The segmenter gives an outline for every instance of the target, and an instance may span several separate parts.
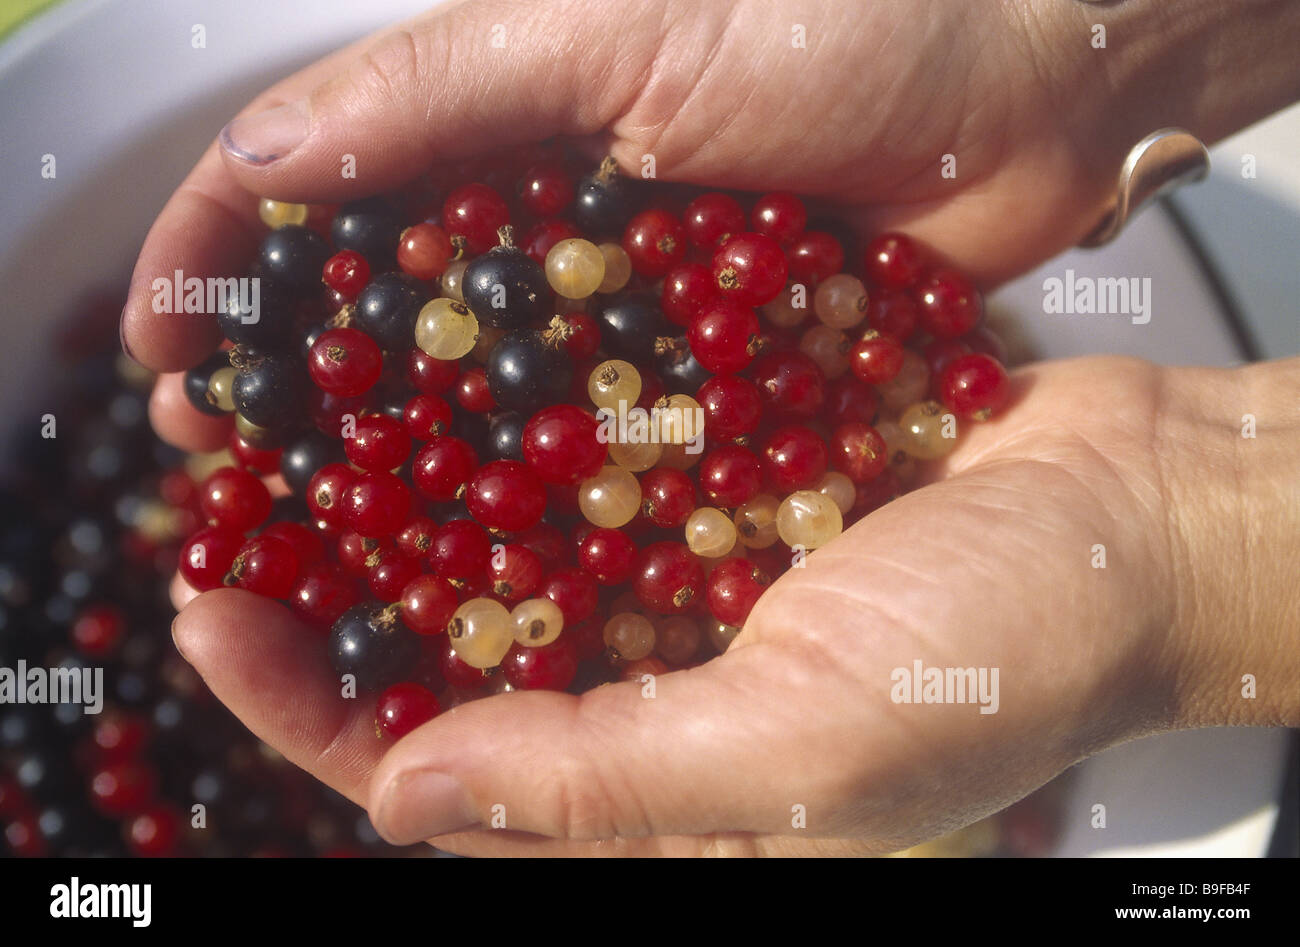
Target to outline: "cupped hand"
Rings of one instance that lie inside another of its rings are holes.
[[[173,628],[178,645],[224,703],[288,758],[366,807],[384,837],[400,843],[432,838],[442,848],[472,854],[557,853],[875,853],[896,850],[997,811],[1097,749],[1186,719],[1183,658],[1199,641],[1187,626],[1173,634],[1183,558],[1170,523],[1160,445],[1167,370],[1127,359],[1086,359],[1040,365],[1014,374],[1015,400],[1001,419],[969,426],[957,451],[925,472],[931,483],[877,510],[778,580],[759,602],[727,653],[700,667],[661,675],[650,698],[639,682],[606,685],[579,697],[551,692],[512,692],[458,706],[393,744],[376,736],[373,697],[344,701],[319,637],[277,604],[234,589],[205,593],[186,607]],[[896,703],[894,670],[922,667],[998,669],[996,713],[982,713],[977,703]],[[1097,543],[1105,547],[1109,567],[1094,568]]]

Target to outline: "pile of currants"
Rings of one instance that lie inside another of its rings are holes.
[[[261,217],[270,229],[249,274],[261,281],[258,311],[234,296],[216,317],[229,344],[186,375],[185,390],[200,412],[234,415],[229,465],[212,473],[198,488],[204,525],[180,549],[180,573],[199,592],[234,585],[283,602],[326,634],[335,670],[378,698],[377,723],[397,737],[458,702],[519,687],[570,690],[690,666],[726,649],[770,581],[908,486],[917,463],[946,456],[961,425],[996,415],[1010,396],[1001,343],[983,325],[981,296],[968,280],[901,233],[883,233],[859,249],[832,224],[811,226],[805,202],[783,191],[750,198],[622,178],[611,158],[583,177],[560,145],[433,170],[405,192],[328,208],[262,200]],[[296,517],[272,514],[283,488],[299,500]]]

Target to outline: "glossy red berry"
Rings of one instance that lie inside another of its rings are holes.
[[[401,270],[419,280],[430,281],[440,278],[448,264],[455,254],[455,250],[447,233],[444,229],[430,222],[423,222],[408,228],[401,233],[397,249],[396,260]]]
[[[685,611],[700,598],[704,590],[704,571],[698,560],[683,543],[668,541],[654,542],[640,551],[633,568],[633,589],[638,599],[647,607],[664,614],[676,614]]]
[[[533,551],[547,568],[554,568],[567,564],[569,556],[569,546],[565,533],[556,526],[543,521],[526,530],[515,533],[512,538],[514,542]],[[558,513],[558,506],[553,495],[548,490],[548,509]]]
[[[544,568],[540,557],[526,547],[515,543],[511,543],[495,549],[489,559],[487,574],[492,594],[508,604],[532,597],[542,581]]]
[[[870,425],[860,422],[850,422],[839,425],[831,436],[830,453],[833,466],[846,475],[856,484],[864,483],[880,475],[888,464],[888,448],[882,436]]]
[[[458,377],[460,370],[459,362],[452,360],[442,360],[433,358],[418,348],[413,348],[408,356],[407,371],[408,381],[421,393],[433,395],[441,394],[453,385]]]
[[[243,469],[259,477],[271,475],[279,472],[282,448],[262,448],[252,444],[240,436],[237,429],[232,429],[227,446],[237,465]],[[197,497],[197,488],[192,486],[192,490]]]
[[[742,626],[756,602],[771,581],[767,573],[756,565],[741,558],[727,558],[717,565],[709,575],[707,582],[707,605],[714,618],[722,623],[735,626]]]
[[[269,491],[260,479],[247,471],[233,467],[224,467],[211,474],[199,487],[200,508],[212,525],[220,525],[243,533],[258,527],[270,515],[272,502]]]
[[[447,579],[463,581],[484,574],[491,554],[492,541],[482,527],[471,519],[451,520],[440,526],[434,537],[429,553],[429,563],[437,574]]]
[[[609,446],[597,438],[601,427],[594,417],[575,405],[556,405],[541,410],[532,416],[523,429],[522,448],[524,460],[545,484],[573,485],[596,475],[604,464]]]
[[[705,430],[710,437],[718,441],[727,441],[751,433],[757,429],[762,413],[762,400],[757,387],[748,379],[733,375],[721,375],[711,378],[701,386],[695,397],[704,412]]]
[[[178,568],[181,575],[190,586],[199,591],[208,591],[220,587],[233,559],[245,541],[241,532],[221,527],[208,527],[194,534],[182,545],[178,559]]]
[[[583,237],[583,233],[569,221],[561,219],[554,219],[540,222],[528,231],[519,244],[527,256],[540,265],[544,266],[546,258],[552,248],[562,240]]]
[[[683,257],[686,246],[686,239],[682,225],[673,214],[661,209],[649,209],[635,215],[629,222],[624,232],[622,244],[635,272],[644,277],[651,278],[662,276]]]
[[[683,526],[696,507],[696,494],[695,487],[690,477],[680,470],[661,467],[646,471],[640,478],[643,515],[655,525],[664,528],[674,529]]]
[[[151,728],[147,719],[139,714],[119,711],[108,711],[97,720],[91,735],[96,760],[103,764],[123,761],[138,757],[147,746],[151,733]],[[0,802],[0,819],[7,817],[2,800]],[[0,784],[0,801],[4,794],[3,784]]]
[[[866,275],[876,286],[888,289],[906,289],[917,283],[921,276],[924,266],[924,259],[920,249],[911,238],[899,233],[886,233],[878,236],[869,243],[864,254],[864,264]]]
[[[320,534],[300,523],[289,521],[280,521],[269,525],[260,534],[286,541],[294,550],[300,569],[317,564],[325,558],[325,546]]]
[[[964,335],[976,327],[982,314],[982,302],[978,292],[963,275],[952,269],[935,271],[923,279],[912,292],[918,305],[921,327],[937,338],[954,338]]]
[[[344,497],[357,476],[356,472],[346,464],[338,463],[331,463],[317,471],[310,480],[306,495],[307,505],[314,518],[332,526],[341,527],[344,523]]]
[[[344,327],[327,330],[314,342],[308,355],[308,369],[313,381],[321,390],[343,397],[354,397],[364,394],[371,389],[378,380],[383,371],[383,356],[378,344],[369,336],[357,329]]]
[[[902,344],[892,337],[872,329],[867,331],[853,346],[849,354],[850,366],[854,374],[863,381],[872,385],[882,385],[896,377],[902,368],[904,352]]]
[[[764,472],[779,494],[784,495],[797,490],[812,486],[826,471],[828,460],[827,447],[822,438],[809,428],[798,425],[792,425],[775,430],[765,441],[761,454]]]
[[[396,549],[391,549],[374,556],[378,560],[369,570],[367,580],[370,591],[375,598],[384,602],[396,602],[402,597],[404,589],[422,574],[420,561],[406,556]]]
[[[513,687],[523,690],[548,690],[563,691],[571,684],[578,670],[578,658],[573,645],[565,633],[554,641],[541,647],[527,647],[517,644],[513,645],[502,662],[501,667],[507,681]]]
[[[229,570],[222,582],[227,586],[238,587],[272,599],[287,599],[291,595],[298,572],[297,554],[289,543],[271,536],[261,535],[249,539],[242,547],[232,562]]]
[[[454,499],[478,467],[478,458],[473,448],[465,441],[449,435],[444,435],[432,440],[419,449],[415,456],[412,471],[413,483],[424,497],[437,501],[444,501]]]
[[[386,471],[367,471],[358,475],[343,496],[344,521],[348,527],[366,537],[387,537],[399,531],[409,516],[411,501],[410,490],[400,478]]]
[[[453,419],[451,406],[442,398],[434,395],[420,394],[408,401],[404,409],[404,421],[406,430],[411,438],[420,441],[427,441],[449,432]]]
[[[759,391],[765,409],[777,418],[792,419],[805,419],[820,415],[825,399],[825,382],[823,373],[811,358],[796,349],[772,352],[757,359],[753,364],[751,376]]]
[[[303,570],[296,580],[288,597],[290,605],[295,614],[318,628],[329,628],[345,612],[360,601],[360,597],[351,578],[340,564],[322,562]]]
[[[401,592],[402,621],[413,631],[421,635],[436,635],[444,632],[459,603],[456,591],[449,581],[441,576],[424,574],[412,579]]]
[[[700,263],[680,263],[666,273],[660,297],[660,307],[668,320],[676,325],[688,328],[696,316],[707,306],[719,300],[719,295],[710,268]]]
[[[491,392],[485,370],[482,366],[473,366],[462,373],[457,380],[455,394],[457,402],[464,410],[472,413],[485,414],[490,412],[497,406]]]
[[[428,517],[417,515],[410,518],[395,537],[396,547],[404,556],[417,559],[424,558],[432,547],[433,538],[438,528],[437,524]]]
[[[804,233],[807,221],[807,211],[802,201],[791,192],[780,191],[763,194],[755,203],[751,216],[752,231],[771,237],[782,244],[788,244]]]
[[[548,598],[559,608],[563,616],[565,631],[594,614],[599,603],[599,586],[597,580],[583,568],[567,567],[555,570],[543,580],[536,593],[540,597]]]
[[[563,321],[570,333],[563,343],[564,350],[575,363],[589,358],[598,351],[601,341],[600,327],[593,318],[585,313],[571,313],[563,316]]]
[[[575,183],[571,175],[559,164],[548,163],[533,166],[524,173],[520,183],[520,201],[529,212],[540,218],[553,217],[566,209],[575,197]]]
[[[741,233],[728,238],[719,248],[713,259],[712,271],[715,282],[722,295],[743,305],[758,306],[773,300],[786,284],[788,267],[783,250],[777,241],[766,235],[754,233]]]
[[[874,420],[879,406],[879,396],[874,387],[860,379],[850,372],[841,376],[828,386],[826,401],[826,416],[829,422],[834,425],[854,421],[871,424]]]
[[[692,352],[703,367],[712,374],[732,374],[740,371],[750,363],[758,349],[760,328],[757,316],[752,308],[727,300],[722,300],[701,310],[689,327],[687,336]]]
[[[823,280],[843,270],[844,252],[841,243],[831,234],[821,231],[807,231],[795,238],[786,250],[790,281],[811,287]]]
[[[935,386],[936,394],[942,374],[949,364],[960,357],[971,353],[971,348],[963,340],[954,338],[937,338],[932,340],[923,347],[922,353],[929,370],[929,376]]]
[[[452,191],[445,200],[442,211],[442,227],[455,243],[457,237],[463,238],[466,251],[473,255],[481,254],[498,245],[498,229],[509,222],[509,212],[507,204],[498,192],[485,184],[476,182],[459,187]]]
[[[370,571],[380,560],[382,555],[396,549],[395,543],[391,537],[366,537],[352,529],[346,529],[341,532],[337,542],[337,553],[339,562],[351,576],[364,579],[368,578]]]
[[[712,505],[723,508],[734,508],[748,502],[760,492],[762,484],[762,466],[757,456],[745,448],[734,445],[724,445],[708,453],[700,463],[699,472],[700,488]]]
[[[460,659],[452,648],[450,638],[444,635],[438,643],[438,667],[443,678],[450,686],[466,691],[481,689],[488,681],[488,676],[481,670],[473,667]]]
[[[515,461],[499,460],[488,464],[477,471],[468,482],[464,498],[471,515],[489,529],[516,531],[527,529],[538,522],[545,511],[547,495],[542,482],[528,465]]]
[[[939,392],[942,403],[960,417],[984,421],[997,413],[1004,407],[1010,396],[1010,383],[1006,371],[997,360],[987,354],[974,353],[958,357],[947,365],[939,382]]]
[[[700,249],[713,250],[726,238],[744,231],[746,222],[744,210],[734,198],[721,192],[711,192],[699,196],[688,204],[683,215],[683,229],[692,244]]]
[[[579,545],[578,563],[602,585],[620,585],[631,577],[637,553],[636,545],[626,533],[617,529],[597,528],[588,533]]]
[[[909,293],[895,290],[884,290],[870,294],[866,317],[869,326],[884,334],[891,336],[900,342],[906,342],[915,332],[920,320],[920,312],[915,300]]]
[[[412,439],[403,423],[386,414],[371,414],[363,416],[356,421],[355,435],[344,439],[345,452],[350,462],[367,471],[388,471],[400,467],[411,454]]]
[[[403,682],[391,686],[382,692],[376,703],[376,720],[381,730],[390,737],[400,738],[437,716],[442,711],[435,695],[426,688],[413,682]]]
[[[353,250],[341,250],[326,261],[322,271],[322,280],[327,287],[337,293],[346,301],[354,301],[370,280],[371,272],[369,264],[361,254]]]

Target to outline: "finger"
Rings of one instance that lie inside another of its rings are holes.
[[[658,857],[681,858],[708,857],[846,857],[887,854],[878,844],[856,839],[805,838],[775,835],[754,835],[741,833],[641,838],[618,838],[589,841],[549,838],[501,829],[437,837],[429,841],[439,849],[455,854],[476,857]]]
[[[375,826],[389,841],[404,843],[506,821],[510,829],[550,837],[582,840],[739,832],[790,832],[792,804],[827,813],[842,788],[823,762],[839,752],[822,729],[799,709],[772,696],[805,692],[814,679],[808,662],[797,651],[770,642],[729,653],[701,667],[658,677],[651,697],[639,682],[600,687],[579,697],[541,691],[512,693],[457,707],[404,738],[385,757],[374,777],[368,805]],[[821,684],[831,686],[836,670],[827,668]],[[822,821],[820,834],[835,834],[832,824]]]
[[[149,416],[154,430],[162,440],[184,451],[205,452],[219,449],[225,445],[233,425],[233,415],[215,416],[204,414],[196,409],[185,395],[183,387],[183,372],[160,375],[155,383],[149,402]]]
[[[244,189],[225,166],[215,140],[161,211],[146,238],[132,276],[127,301],[122,314],[121,339],[128,354],[154,371],[175,372],[194,366],[215,349],[220,336],[213,314],[155,312],[155,279],[165,279],[168,293],[178,271],[186,278],[224,277],[244,272],[264,232],[257,213],[257,196]],[[258,97],[240,114],[264,111],[300,97],[342,69],[372,39],[364,40],[329,56],[281,82]]]
[[[648,73],[666,28],[661,4],[638,4],[621,11],[619,29],[583,29],[579,18],[591,15],[590,5],[489,1],[436,10],[380,37],[335,76],[281,107],[243,115],[224,128],[219,139],[233,178],[250,191],[292,201],[332,201],[381,192],[412,179],[437,159],[457,158],[556,135],[589,136],[616,120]],[[352,178],[341,174],[343,157],[350,155],[357,171]]]
[[[198,672],[211,690],[253,733],[307,772],[359,804],[365,802],[367,780],[385,748],[375,731],[373,698],[342,699],[338,677],[330,667],[320,634],[295,618],[283,605],[242,590],[222,589],[204,593],[189,603],[173,622],[173,637],[180,652]]]

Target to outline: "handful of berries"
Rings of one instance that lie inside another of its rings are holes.
[[[268,233],[251,275],[260,278],[259,313],[232,299],[218,319],[230,344],[185,377],[190,399],[206,414],[237,413],[229,447],[236,463],[211,475],[200,490],[209,525],[189,538],[180,554],[180,574],[198,591],[233,585],[288,603],[297,615],[328,633],[333,667],[378,697],[380,727],[398,737],[457,701],[514,688],[584,689],[601,682],[690,666],[726,648],[771,580],[908,486],[915,463],[945,456],[964,422],[985,420],[1003,407],[1010,391],[998,340],[982,326],[981,296],[960,272],[933,263],[905,234],[882,234],[867,244],[855,273],[845,271],[845,244],[828,230],[809,229],[806,205],[789,192],[763,194],[746,210],[734,196],[623,179],[611,159],[579,179],[568,158],[550,149],[526,158],[478,164],[473,184],[450,173],[430,177],[422,192],[325,208],[262,201]],[[263,478],[277,472],[299,503],[276,503]]]

